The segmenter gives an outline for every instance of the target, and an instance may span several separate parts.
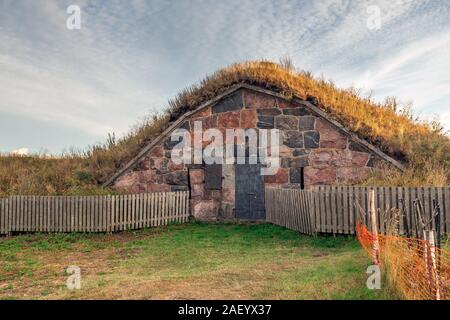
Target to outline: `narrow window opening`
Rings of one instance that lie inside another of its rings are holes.
[[[301,190],[304,190],[305,189],[304,176],[304,167],[301,167],[300,170],[300,184]]]

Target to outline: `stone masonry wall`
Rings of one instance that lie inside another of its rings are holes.
[[[279,129],[282,142],[280,147],[281,167],[275,175],[264,177],[265,186],[288,187],[300,187],[302,169],[305,187],[316,185],[353,184],[365,179],[372,168],[375,159],[365,148],[354,142],[338,128],[316,114],[306,105],[294,103],[262,93],[242,89],[213,105],[199,111],[184,122],[181,126],[193,133],[194,121],[202,121],[203,129],[216,128],[224,132],[226,128],[236,128]],[[204,220],[213,220],[217,217],[232,219],[235,199],[234,165],[222,165],[222,190],[206,190],[205,185],[205,173],[202,165],[177,165],[170,158],[171,149],[176,145],[167,137],[161,144],[153,148],[145,158],[129,172],[118,179],[113,187],[117,190],[133,193],[174,191],[191,189],[191,206],[195,217]]]

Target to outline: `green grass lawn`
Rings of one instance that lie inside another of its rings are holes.
[[[366,270],[371,261],[354,237],[336,237],[326,236],[310,237],[279,227],[267,224],[214,224],[190,223],[140,231],[103,235],[70,234],[66,235],[26,235],[0,239],[0,299],[391,299],[395,298],[387,288],[380,290],[368,290],[365,285],[367,277]],[[67,290],[65,269],[71,265],[80,266],[82,275],[81,289],[73,291]]]

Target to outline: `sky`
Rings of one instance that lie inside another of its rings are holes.
[[[105,141],[109,132],[119,137],[147,116],[165,110],[168,101],[184,88],[199,81],[207,75],[234,62],[256,59],[279,60],[284,57],[290,57],[295,66],[331,80],[340,87],[354,86],[380,102],[387,96],[397,96],[402,103],[412,102],[415,113],[424,118],[438,118],[450,131],[450,0],[329,1],[197,0],[159,1],[129,0],[88,1],[64,0],[0,0],[0,153],[60,153],[73,148],[80,149]],[[66,12],[71,4],[80,7],[80,29],[68,29],[67,21],[74,22],[73,12]]]

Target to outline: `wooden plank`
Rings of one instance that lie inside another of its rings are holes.
[[[341,188],[342,192],[342,206],[341,210],[343,219],[343,233],[345,234],[349,234],[349,218],[348,199],[348,190],[346,186],[344,186]]]
[[[91,225],[91,232],[95,232],[94,233],[98,231],[98,217],[97,200],[97,196],[92,196],[90,199],[90,207]]]
[[[149,226],[152,227],[154,226],[154,200],[155,194],[153,193],[151,194],[150,195],[150,219]]]
[[[5,202],[3,198],[0,198],[0,234],[6,234],[6,225],[5,220],[6,222],[5,216],[6,218]]]
[[[15,213],[15,200],[13,196],[11,196],[10,198],[9,196],[10,202],[10,231],[15,231],[16,220]]]
[[[120,195],[116,195],[114,196],[115,200],[115,210],[114,227],[114,231],[120,231],[120,204]]]
[[[445,208],[443,202],[443,188],[439,188],[436,188],[436,195],[437,201],[440,207],[441,215],[441,225],[440,232],[443,234],[445,231]]]
[[[315,225],[315,233],[320,232],[321,215],[320,206],[320,199],[318,193],[314,190],[312,190],[313,205],[314,209]]]
[[[48,209],[47,196],[43,196],[41,199],[42,203],[42,215],[43,219],[42,224],[42,228],[41,232],[48,232],[48,228],[47,230],[48,224]]]
[[[296,231],[300,231],[305,234],[308,232],[307,225],[306,204],[305,194],[303,190],[294,190],[293,194],[294,200],[294,205],[295,213],[296,213],[295,217]]]
[[[111,195],[109,197],[110,206],[109,223],[109,232],[114,232],[115,216],[115,206],[116,202],[115,200],[115,196]]]
[[[15,231],[23,231],[22,228],[23,221],[22,216],[23,211],[22,210],[21,202],[21,198],[22,197],[18,196],[16,198],[16,207],[17,225],[17,230]]]
[[[125,230],[128,230],[130,227],[131,216],[132,208],[131,197],[130,195],[126,195],[125,197],[126,209],[125,208],[126,216],[126,220],[125,218],[126,225]]]
[[[7,220],[6,224],[7,234],[8,234],[11,232],[13,220],[12,217],[12,202],[11,197],[10,197],[5,198],[5,199],[7,206]]]
[[[175,195],[175,221],[176,223],[180,223],[180,204],[181,192],[176,192]]]
[[[168,194],[166,193],[161,193],[162,197],[163,205],[162,204],[163,209],[162,220],[162,225],[167,225],[168,207],[168,203],[167,198]]]
[[[151,199],[152,195],[150,193],[146,193],[145,196],[145,227],[148,228],[150,227],[151,223]]]
[[[443,189],[443,193],[444,197],[443,196],[444,202],[443,200],[444,208],[446,210],[440,210],[444,212],[445,212],[445,231],[446,233],[450,233],[450,187],[446,187]]]
[[[184,212],[183,206],[186,192],[180,192],[179,205],[179,218],[178,222],[184,222],[185,210]]]
[[[38,232],[42,232],[43,230],[43,207],[42,196],[37,196],[36,198],[37,204],[36,202],[37,217],[36,221],[37,219],[36,231]]]
[[[141,194],[137,194],[136,196],[136,200],[135,221],[135,227],[136,229],[139,228],[140,218],[140,202]]]
[[[91,204],[91,216],[92,232],[97,232],[97,227],[98,225],[97,220],[98,216],[97,211],[98,213],[97,206],[97,198],[98,197],[94,196],[90,198]]]
[[[112,229],[114,231],[118,231],[119,217],[119,208],[120,210],[119,203],[119,196],[115,195],[113,196],[114,210],[114,215]]]
[[[24,231],[24,219],[23,202],[23,198],[24,197],[20,196],[18,198],[18,205],[19,223],[19,231]]]
[[[0,204],[2,209],[0,211],[1,212],[0,214],[2,219],[0,223],[0,234],[4,234],[2,235],[8,234],[8,210],[7,205],[8,199],[6,198],[0,198]]]
[[[171,192],[166,194],[166,222],[165,220],[166,225],[170,222],[171,218],[171,212],[172,198],[173,192],[172,194]]]
[[[103,232],[103,225],[104,211],[103,200],[103,196],[99,195],[98,197],[97,195],[98,214],[97,212],[98,218],[98,227],[97,229],[99,233]]]
[[[105,205],[105,232],[108,233],[110,232],[111,208],[111,200],[109,195],[105,195],[104,197]]]
[[[52,209],[51,228],[51,232],[53,233],[57,233],[58,231],[58,198],[57,196],[53,196],[51,200],[52,202]]]
[[[74,202],[74,230],[75,232],[79,232],[79,198],[78,196],[74,196],[73,200]]]
[[[137,198],[137,220],[136,224],[137,228],[141,229],[143,226],[143,195],[142,193],[137,195],[138,200]]]
[[[163,199],[164,201],[163,193],[158,193],[158,201],[157,199],[158,205],[157,203],[158,208],[157,213],[158,217],[158,221],[157,226],[161,226],[163,224],[164,208],[164,204]]]
[[[62,197],[60,196],[55,196],[54,199],[54,223],[53,227],[54,229],[54,233],[58,233],[59,231],[59,199]]]
[[[150,194],[146,193],[144,194],[143,195],[143,227],[146,228],[148,227],[148,217],[149,199],[149,195]]]
[[[1,198],[0,200],[2,207],[2,214],[1,212],[2,218],[2,223],[1,221],[2,226],[2,230],[0,233],[4,234],[8,234],[9,232],[9,217],[8,198]]]
[[[119,213],[118,217],[119,225],[119,230],[121,231],[123,230],[124,220],[124,199],[123,195],[119,195],[118,197],[119,203],[118,202]]]
[[[122,195],[120,197],[120,230],[122,231],[124,230],[125,220],[126,207],[125,204],[125,197],[126,196]]]
[[[102,213],[102,232],[106,233],[107,231],[107,221],[108,209],[107,200],[107,196],[103,195],[102,197],[101,195]]]
[[[327,232],[327,219],[325,203],[326,202],[325,197],[325,195],[321,187],[318,187],[318,191],[320,210],[320,225],[319,232]]]
[[[136,224],[137,220],[136,220],[138,208],[137,203],[137,197],[136,195],[132,195],[132,216],[131,223],[132,229],[134,229],[136,228]]]
[[[46,210],[47,210],[46,205],[46,198],[45,196],[41,196],[40,198],[39,196],[40,206],[40,225],[39,232],[46,232],[47,219]]]
[[[86,223],[85,232],[88,233],[90,232],[90,227],[91,223],[90,218],[90,196],[86,196],[84,200],[84,205],[85,215],[84,213]]]
[[[53,232],[52,226],[53,224],[53,196],[49,196],[47,199],[48,213],[47,222],[48,220],[48,232]]]
[[[57,215],[57,232],[61,233],[62,231],[62,221],[63,207],[62,209],[63,202],[62,197],[58,197],[57,200],[57,208],[58,206]]]
[[[0,198],[0,234],[7,234],[7,214],[6,203],[6,199],[2,198]]]
[[[85,224],[86,222],[85,231],[86,233],[90,233],[91,231],[91,217],[90,210],[91,198],[90,196],[86,196],[84,200],[84,205],[83,205],[85,213],[84,215],[85,217]]]
[[[80,196],[75,196],[75,232],[82,232],[82,197]]]
[[[47,232],[51,232],[51,210],[52,212],[51,203],[51,196],[47,196],[46,199],[46,203],[47,209],[46,207],[47,218]]]
[[[37,198],[36,196],[32,196],[32,222],[33,224],[32,231],[35,232],[38,230],[39,217],[38,214],[38,207]]]
[[[26,196],[25,195],[24,200],[25,222],[25,226],[24,231],[29,232],[31,231],[32,225],[31,216],[32,214],[31,209],[31,205],[30,196]]]
[[[120,204],[121,206],[120,199],[120,195],[116,195],[114,196],[115,200],[115,210],[114,227],[114,231],[120,231],[120,211],[121,209]]]
[[[171,201],[171,207],[170,211],[171,213],[171,217],[170,221],[172,222],[176,222],[176,200],[177,192],[172,192]]]
[[[1,221],[2,228],[0,233],[5,235],[9,233],[9,228],[10,230],[9,223],[9,204],[8,206],[9,199],[7,198],[1,198],[0,200],[2,207],[1,213],[2,219],[2,223]]]
[[[158,212],[160,212],[159,207],[159,193],[154,193],[153,196],[154,196],[153,201],[153,226],[155,226],[155,227],[159,225],[159,221]]]
[[[103,196],[99,195],[97,198],[98,212],[98,232],[100,232],[100,233],[104,231],[104,227],[103,223],[104,219],[104,211]]]
[[[335,211],[336,209],[335,207],[334,194],[331,194],[331,187],[327,186],[325,186],[325,190],[327,198],[327,202],[326,204],[328,209],[327,212],[329,212],[329,216],[328,223],[329,229],[328,229],[330,233],[336,234],[336,215]]]
[[[11,230],[9,231],[15,231],[16,227],[16,223],[15,208],[15,201],[14,196],[11,196],[10,199],[10,212],[11,222],[10,221]]]

